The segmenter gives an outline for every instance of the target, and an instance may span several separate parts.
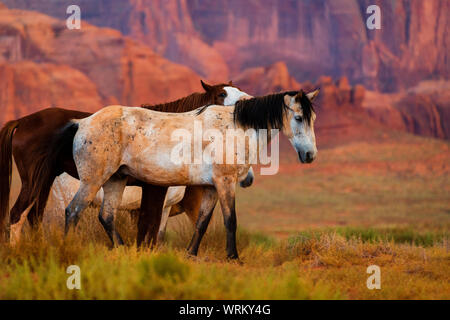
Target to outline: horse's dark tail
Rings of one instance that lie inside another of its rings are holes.
[[[64,171],[63,167],[64,155],[71,154],[72,150],[73,142],[76,133],[78,129],[78,123],[71,121],[66,125],[56,134],[54,136],[47,149],[40,155],[40,159],[37,159],[36,164],[32,171],[32,187],[29,199],[36,200],[36,208],[44,208],[48,199],[48,193],[54,181],[55,177]]]
[[[0,132],[0,237],[2,237],[5,231],[4,225],[5,219],[9,211],[9,201],[11,184],[12,176],[12,140],[15,129],[19,126],[19,121],[10,121],[4,125]]]

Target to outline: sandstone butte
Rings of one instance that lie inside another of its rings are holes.
[[[156,53],[168,59],[189,67],[202,77],[211,81],[222,81],[229,80],[228,67],[222,55],[215,49],[202,40],[202,35],[196,31],[193,20],[191,19],[187,1],[157,0],[99,1],[82,0],[75,3],[81,7],[83,12],[89,12],[89,15],[82,17],[90,23],[97,26],[115,29],[148,46]],[[24,0],[13,1],[1,0],[10,8],[16,8],[26,10],[34,10],[61,19],[66,19],[65,8],[73,3],[73,1],[61,0],[57,2],[44,0],[40,2]]]
[[[138,105],[142,103],[158,103],[175,99],[200,90],[200,77],[189,68],[169,61],[156,54],[149,48],[122,35],[119,31],[107,28],[100,28],[84,23],[81,30],[67,30],[64,20],[59,20],[32,11],[12,10],[2,7],[0,11],[0,101],[3,109],[0,115],[0,122],[19,117],[43,108],[51,106],[73,107],[77,109],[93,111],[107,104],[118,103],[129,105]]]

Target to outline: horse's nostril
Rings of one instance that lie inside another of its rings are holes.
[[[315,156],[313,152],[306,152],[305,156],[306,158],[306,162],[309,163],[313,162],[315,158]]]

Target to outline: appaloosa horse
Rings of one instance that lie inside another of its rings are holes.
[[[73,159],[71,145],[60,145],[57,154],[51,152],[49,146],[59,131],[72,119],[80,119],[89,117],[91,113],[55,108],[49,108],[7,123],[0,132],[0,236],[4,229],[2,226],[9,209],[9,199],[12,170],[12,156],[14,156],[22,183],[20,194],[10,213],[10,220],[12,240],[19,236],[22,224],[27,219],[33,227],[41,222],[51,187],[56,177],[65,172],[76,178],[78,174]],[[160,111],[175,112],[183,112],[195,109],[201,106],[210,104],[231,105],[246,95],[231,83],[211,86],[201,81],[205,93],[196,93],[173,102],[156,105],[142,105],[143,108]],[[154,222],[155,212],[157,217],[163,206],[166,192],[165,188],[150,185],[133,179],[129,179],[128,185],[142,186],[143,190],[138,225],[138,245],[149,235],[148,241],[155,241],[158,228]],[[195,187],[186,190],[184,199],[186,210],[189,214],[193,214],[193,209],[201,206],[202,190]]]
[[[234,107],[206,106],[194,111],[178,114],[157,112],[140,108],[117,106],[106,107],[86,119],[72,121],[65,129],[60,141],[71,142],[73,146],[73,153],[80,179],[80,188],[71,203],[66,209],[66,232],[77,224],[82,213],[93,200],[101,187],[104,191],[104,205],[100,213],[104,228],[112,241],[122,242],[114,224],[114,218],[129,176],[153,185],[167,186],[182,185],[200,185],[205,187],[209,198],[208,205],[202,208],[195,233],[189,248],[190,253],[196,255],[202,237],[208,224],[217,198],[220,202],[227,232],[227,256],[231,259],[238,259],[235,236],[237,225],[235,207],[235,187],[238,181],[247,175],[251,165],[248,160],[242,162],[238,159],[250,159],[251,150],[249,144],[240,149],[230,145],[225,137],[233,130],[233,135],[245,140],[246,134],[243,129],[280,129],[290,141],[302,163],[310,163],[315,159],[317,152],[314,131],[315,113],[311,102],[319,91],[306,94],[302,91],[281,93],[267,96],[238,101]],[[199,135],[196,131],[199,127],[215,136],[206,146],[204,134]],[[271,134],[260,140],[257,149],[266,148],[271,138]],[[200,157],[192,162],[192,155],[200,151]],[[181,145],[174,136],[183,138]],[[213,145],[214,153],[210,152]]]

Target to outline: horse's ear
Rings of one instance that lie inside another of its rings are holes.
[[[284,101],[285,105],[289,107],[291,105],[292,101],[292,100],[294,97],[288,94],[287,93],[284,97]]]
[[[233,83],[231,79],[228,84],[231,86],[233,86]]]
[[[213,88],[213,87],[207,84],[202,80],[201,79],[201,84],[205,91],[207,91],[207,92],[212,90]]]
[[[308,98],[311,102],[316,98],[320,91],[320,89],[316,89],[316,90],[309,93],[307,95]]]

